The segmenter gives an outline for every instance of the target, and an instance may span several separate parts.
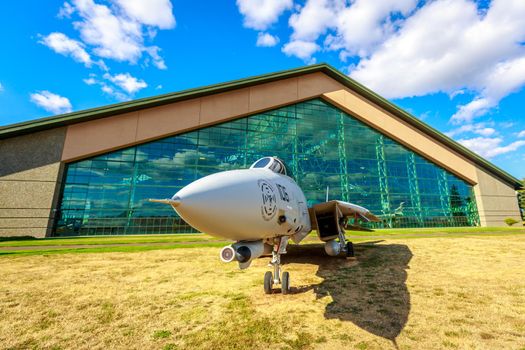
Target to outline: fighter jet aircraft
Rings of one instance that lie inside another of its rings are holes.
[[[320,240],[325,242],[325,252],[332,257],[343,253],[348,257],[353,256],[353,244],[346,241],[344,228],[359,229],[358,222],[381,221],[366,208],[351,203],[335,200],[320,203],[308,208],[304,193],[292,178],[288,176],[285,164],[277,157],[265,157],[258,160],[248,169],[225,171],[206,176],[191,183],[180,190],[170,199],[150,199],[150,201],[171,205],[176,212],[190,225],[196,229],[214,236],[228,239],[237,242],[223,248],[220,253],[220,257],[223,262],[237,261],[241,269],[247,268],[253,260],[263,255],[272,255],[271,264],[274,272],[268,271],[264,277],[264,291],[268,294],[272,293],[273,285],[281,284],[281,292],[286,295],[290,290],[290,281],[289,272],[283,272],[281,266],[281,254],[285,254],[289,238],[296,243],[302,241],[312,230],[316,230]]]

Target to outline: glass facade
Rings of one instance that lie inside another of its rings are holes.
[[[215,172],[248,167],[256,160],[265,156],[276,156],[285,161],[291,174],[302,188],[310,205],[325,201],[327,189],[329,198],[349,201],[368,208],[384,220],[375,227],[409,227],[476,226],[479,221],[472,188],[469,184],[324,101],[316,99],[308,101],[128,148],[72,163],[66,166],[65,178],[55,229],[55,235],[153,234],[194,231],[170,207],[148,202],[147,198],[168,198],[184,186],[201,177]]]

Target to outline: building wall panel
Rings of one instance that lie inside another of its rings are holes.
[[[123,147],[133,144],[136,139],[138,118],[139,112],[134,112],[71,125],[67,129],[67,134],[63,151],[62,159],[73,160],[94,154]]]
[[[19,236],[30,235],[38,237],[43,237],[51,233],[50,223],[53,217],[60,185],[62,166],[60,162],[66,131],[65,127],[12,138],[0,141],[0,236]]]
[[[142,142],[160,137],[182,132],[197,127],[200,113],[200,99],[196,99],[152,108],[139,111],[137,132],[133,143]]]
[[[243,115],[247,115],[250,111],[250,89],[248,88],[237,90],[201,98],[201,108],[200,112],[199,125],[202,126],[208,125],[227,120]]]
[[[504,219],[510,217],[521,222],[521,218],[517,199],[517,195],[514,189],[492,176],[477,167],[476,172],[478,185],[475,186],[476,200],[480,209],[480,221],[482,226],[504,226]]]

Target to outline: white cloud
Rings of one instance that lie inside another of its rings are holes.
[[[88,78],[83,79],[84,83],[91,86],[99,86],[103,92],[111,96],[120,101],[126,101],[131,99],[135,93],[147,87],[148,85],[144,80],[134,77],[129,73],[123,73],[112,75],[106,72],[100,79],[95,73],[91,73]],[[156,87],[159,88],[160,84]]]
[[[271,47],[275,46],[279,42],[279,38],[268,33],[259,32],[257,40],[256,45],[260,47]]]
[[[396,28],[399,24],[391,17],[395,14],[399,15],[397,21],[401,22],[400,18],[405,15],[409,14],[417,5],[417,0],[385,0],[381,1],[357,0],[337,14],[336,21],[337,34],[329,40],[330,46],[335,49],[341,48],[353,55],[364,57],[368,55],[375,50],[377,46],[381,44],[394,33]]]
[[[136,78],[132,76],[128,73],[123,73],[114,75],[104,74],[104,78],[110,81],[125,91],[129,94],[133,94],[144,88],[148,86],[146,82],[142,80]]]
[[[474,131],[478,134],[484,136],[491,136],[495,134],[496,134],[496,130],[493,128],[484,128]]]
[[[464,139],[458,140],[461,144],[482,156],[488,158],[492,158],[496,156],[514,151],[525,145],[525,140],[517,141],[511,143],[504,146],[502,144],[504,139],[498,138],[493,138],[478,137],[470,139]]]
[[[94,85],[98,83],[98,82],[94,77],[90,77],[90,78],[83,79],[84,83],[86,83],[88,85]]]
[[[445,92],[452,95],[460,90],[467,89],[475,94],[472,101],[460,107],[452,119],[454,123],[469,122],[494,108],[503,97],[516,90],[525,83],[525,48],[519,43],[525,41],[525,2],[518,0],[493,0],[486,14],[478,11],[475,3],[465,0],[437,0],[426,4],[404,22],[398,32],[387,39],[368,58],[361,60],[351,76],[381,94],[389,98],[397,98],[411,96],[420,96],[436,92]]]
[[[292,40],[315,41],[319,36],[325,32],[328,27],[335,25],[335,20],[338,12],[344,9],[344,2],[328,0],[308,0],[305,4],[299,11],[291,15],[289,19],[289,25],[293,28]]]
[[[363,57],[371,52],[388,37],[392,35],[403,17],[411,12],[417,6],[417,0],[387,0],[379,1],[357,0],[349,3],[341,0],[308,0],[296,13],[292,14],[289,20],[289,24],[293,31],[290,42],[297,41],[315,43],[320,36],[330,32],[324,39],[324,47],[330,50],[342,50],[339,57],[343,60],[350,56],[356,55]],[[395,15],[397,19],[393,20]]]
[[[82,20],[74,22],[75,28],[79,30],[82,40],[88,44],[94,46],[94,52],[99,56],[112,59],[134,63],[141,57],[143,49],[142,42],[143,41],[141,27],[140,23],[117,16],[113,14],[109,7],[97,4],[92,0],[74,0],[75,6]]]
[[[74,12],[74,8],[70,3],[66,2],[64,2],[64,3],[60,9],[59,8],[59,12],[57,16],[60,18],[70,18],[71,16]]]
[[[93,0],[72,0],[63,4],[58,15],[62,18],[70,18],[74,15],[73,25],[79,32],[81,41],[73,40],[60,33],[53,33],[46,37],[43,43],[52,48],[57,52],[66,55],[70,55],[78,61],[84,63],[88,66],[92,63],[90,55],[135,64],[145,53],[150,56],[152,62],[158,69],[166,69],[165,61],[159,54],[160,50],[159,46],[149,46],[144,43],[145,39],[152,40],[156,34],[156,29],[168,29],[176,27],[171,0],[109,0],[110,5],[97,3]],[[108,70],[103,61],[96,62],[104,70]]]
[[[2,84],[0,82],[0,92],[3,92],[4,90],[4,88]]]
[[[276,22],[281,14],[293,6],[293,0],[237,0],[236,2],[240,13],[244,16],[244,25],[245,27],[263,31],[267,29],[272,24]]]
[[[483,86],[481,92],[474,100],[467,104],[460,107],[458,111],[452,116],[451,121],[457,123],[474,120],[477,117],[485,114],[492,108],[497,106],[504,97],[518,90],[525,82],[525,56],[515,59],[499,63],[493,67],[491,72],[486,76],[481,84]]]
[[[65,56],[71,56],[75,61],[83,63],[89,68],[92,64],[92,60],[89,54],[86,52],[84,44],[78,41],[72,39],[66,36],[64,33],[54,32],[44,37],[43,37],[40,43],[50,48],[57,53],[61,54]]]
[[[68,98],[52,93],[46,90],[33,93],[30,96],[31,101],[46,110],[55,114],[68,113],[72,111],[72,106]]]
[[[123,93],[116,90],[112,87],[104,83],[101,83],[101,90],[111,96],[120,101],[127,101],[131,99],[129,96]]]
[[[493,122],[481,122],[483,123],[466,124],[445,133],[447,136],[452,137],[466,133],[472,133],[488,137],[496,134],[498,132],[493,128],[494,124]]]
[[[525,138],[525,130],[522,130],[524,131],[519,132],[517,136],[517,137],[521,138]]]
[[[146,49],[147,53],[149,54],[152,60],[154,65],[159,69],[163,70],[167,69],[165,62],[161,56],[160,57],[159,52],[161,49],[157,46],[151,46],[147,48]]]
[[[312,62],[311,58],[314,53],[320,49],[319,45],[313,42],[297,40],[298,41],[293,41],[286,44],[281,50],[288,56],[295,56],[302,59],[306,61]]]
[[[173,9],[170,0],[149,0],[145,1],[141,0],[114,0],[126,13],[130,17],[145,25],[154,26],[163,29],[169,29],[174,28],[176,23],[175,18],[173,15]]]

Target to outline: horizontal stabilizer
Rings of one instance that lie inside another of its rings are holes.
[[[369,212],[368,213],[364,215],[367,217],[369,221],[376,222],[381,222],[382,220],[373,214]]]
[[[181,202],[179,198],[177,197],[176,197],[172,199],[148,199],[149,202],[152,202],[165,204],[170,205],[174,207],[178,206]]]
[[[369,212],[364,214],[358,213],[358,214],[364,221],[368,222],[372,221],[373,222],[380,222],[381,220],[377,217],[371,213]]]

